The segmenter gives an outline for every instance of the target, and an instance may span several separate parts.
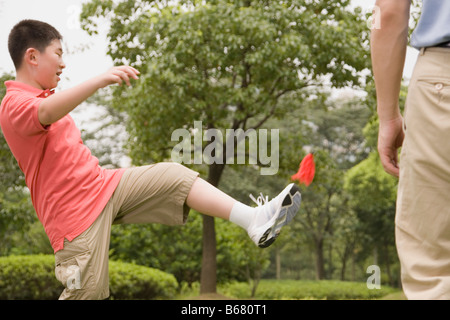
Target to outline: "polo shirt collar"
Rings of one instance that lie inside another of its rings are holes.
[[[54,90],[50,90],[50,89],[43,90],[39,89],[27,84],[20,82],[12,80],[8,80],[10,81],[5,81],[5,85],[7,89],[7,91],[24,91],[28,92],[34,96],[42,98],[46,98],[54,93]]]

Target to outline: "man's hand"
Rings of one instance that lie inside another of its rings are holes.
[[[371,53],[373,72],[375,82],[377,98],[377,111],[380,123],[378,141],[378,149],[381,161],[386,172],[397,177],[399,176],[398,157],[398,148],[403,144],[404,134],[402,128],[402,124],[403,120],[399,108],[399,97],[408,39],[408,25],[411,0],[377,0],[375,4],[379,9],[378,11],[380,24],[380,28],[374,28],[371,33]]]
[[[114,67],[109,70],[105,73],[99,76],[100,85],[99,83],[100,88],[106,87],[106,86],[117,83],[117,84],[122,85],[123,82],[125,82],[127,86],[131,86],[130,79],[131,78],[138,80],[139,71],[132,67],[128,66],[117,66],[119,67]]]
[[[378,150],[380,157],[381,162],[386,172],[396,177],[399,177],[398,153],[398,149],[402,146],[404,138],[403,125],[403,118],[400,116],[391,120],[380,120],[379,128],[378,143]]]

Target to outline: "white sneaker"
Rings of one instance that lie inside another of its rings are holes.
[[[251,195],[249,196],[258,204],[257,211],[248,229],[248,234],[255,244],[262,248],[265,248],[271,245],[279,234],[282,227],[291,221],[298,211],[301,203],[301,195],[298,187],[293,183],[291,183],[277,196],[270,201],[262,195],[256,199]]]

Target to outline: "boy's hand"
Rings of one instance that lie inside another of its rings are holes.
[[[43,126],[49,125],[57,121],[66,115],[93,94],[99,89],[115,83],[121,85],[124,81],[130,87],[130,78],[138,79],[139,71],[132,67],[128,66],[120,66],[118,67],[114,67],[105,73],[86,81],[75,87],[54,94],[43,100],[40,103],[38,111],[38,119]]]
[[[112,84],[118,83],[120,86],[124,82],[129,86],[131,85],[130,78],[137,79],[140,72],[134,68],[129,66],[117,66],[119,67],[114,67],[109,70],[105,73],[99,76],[100,80],[100,87],[102,88]]]

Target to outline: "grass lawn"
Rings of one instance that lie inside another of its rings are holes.
[[[387,295],[381,298],[380,300],[407,300],[406,297],[402,291],[398,291]]]
[[[237,299],[244,300],[248,299],[267,300],[367,300],[371,299],[386,300],[404,300],[405,298],[400,289],[381,285],[381,289],[368,289],[366,283],[360,282],[326,280],[318,281],[284,280],[262,280],[259,285],[255,296],[251,298],[251,288],[248,283],[238,282],[221,285],[218,286],[218,292],[214,294],[198,295],[198,286],[194,286],[192,289],[185,291],[178,297],[179,299],[206,300],[216,300]]]

